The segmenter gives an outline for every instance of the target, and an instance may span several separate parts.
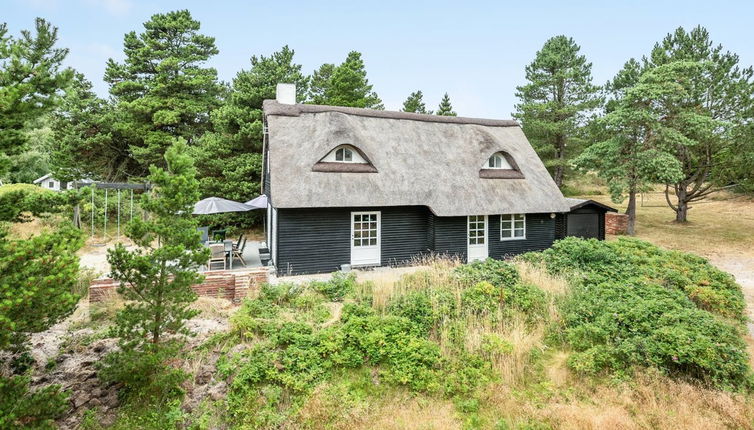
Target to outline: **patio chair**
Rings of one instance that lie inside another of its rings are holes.
[[[226,270],[226,257],[225,248],[224,244],[221,243],[217,244],[210,244],[209,246],[211,253],[208,265],[208,270],[212,271],[213,264],[222,264],[222,270]]]
[[[241,245],[242,239],[245,237],[243,236],[245,235],[241,234],[238,239],[234,244],[233,242],[233,248],[235,249],[239,249],[237,248]]]
[[[201,237],[200,242],[202,243],[206,243],[209,239],[209,227],[198,227],[197,230],[201,233]]]
[[[246,238],[243,238],[243,242],[239,246],[234,248],[233,250],[233,254],[234,258],[238,258],[242,263],[245,267],[247,265],[246,264],[243,258],[243,253],[245,249],[246,243]]]

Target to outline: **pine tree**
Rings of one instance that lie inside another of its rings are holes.
[[[302,101],[306,93],[308,80],[301,72],[302,66],[293,62],[294,52],[287,45],[270,56],[251,56],[251,70],[241,70],[234,79],[230,93],[223,106],[213,112],[212,121],[215,131],[205,134],[199,141],[195,157],[200,175],[200,182],[203,198],[212,195],[245,202],[259,193],[262,168],[262,145],[263,139],[262,104],[264,99],[275,99],[276,83],[295,83],[297,90],[297,100]],[[254,216],[262,215],[246,213],[242,215],[230,214],[220,217],[214,217],[214,222],[222,223],[231,221],[247,225],[255,220]]]
[[[10,240],[0,228],[0,351],[4,352],[0,364],[5,369],[17,366],[11,361],[9,352],[17,353],[28,350],[28,339],[31,334],[46,330],[72,313],[80,297],[73,293],[79,278],[79,262],[75,252],[83,246],[83,238],[80,231],[71,227],[66,227],[53,232],[44,232],[27,240]],[[17,375],[0,374],[0,428],[53,428],[53,421],[68,409],[67,394],[61,391],[59,385],[52,385],[31,391],[29,387],[30,377],[16,368]]]
[[[309,102],[319,104],[376,109],[384,109],[382,101],[374,91],[366,76],[365,66],[360,53],[356,51],[351,51],[344,62],[336,67],[330,64],[323,64],[318,71],[315,71],[312,77],[312,90],[309,94]]]
[[[330,82],[333,73],[336,67],[334,64],[326,63],[321,65],[319,69],[314,71],[310,79],[309,91],[307,97],[308,102],[313,104],[326,105],[328,101],[326,93],[330,86]]]
[[[655,113],[662,119],[657,124],[666,134],[656,136],[674,148],[674,156],[683,167],[683,174],[680,180],[666,184],[666,202],[676,213],[676,222],[685,222],[691,203],[705,199],[721,185],[751,182],[751,169],[754,165],[754,145],[749,135],[754,117],[754,67],[739,68],[739,56],[729,51],[724,51],[721,45],[714,46],[706,29],[699,26],[688,32],[681,27],[655,45],[649,57],[645,59],[644,67],[650,69],[668,66],[653,76],[656,80],[654,90],[665,88],[661,85],[675,85],[677,92],[671,97],[665,97],[664,111]],[[647,93],[647,103],[655,102],[654,95]],[[698,63],[694,66],[679,63]],[[672,79],[684,79],[674,83]]]
[[[216,70],[205,66],[206,61],[218,52],[213,38],[199,33],[200,23],[193,19],[189,11],[182,10],[152,16],[144,25],[144,32],[138,34],[131,32],[125,35],[124,42],[125,61],[121,64],[109,59],[106,67],[105,80],[110,86],[110,93],[115,101],[118,114],[113,127],[120,131],[140,169],[129,173],[142,176],[150,165],[165,166],[164,153],[169,146],[182,139],[191,145],[205,132],[210,129],[210,112],[219,105],[222,86],[218,83]]]
[[[9,166],[10,162],[7,157],[20,153],[27,139],[26,125],[50,112],[59,100],[58,92],[67,85],[73,75],[71,70],[62,68],[61,64],[68,53],[68,49],[56,48],[57,38],[57,29],[43,19],[37,18],[35,22],[35,32],[22,31],[20,39],[8,36],[7,24],[0,24],[0,177]]]
[[[453,110],[448,93],[445,93],[441,101],[435,114],[442,116],[457,116],[456,112]]]
[[[419,113],[424,114],[432,114],[432,111],[427,111],[425,104],[423,100],[423,96],[422,91],[419,90],[410,94],[408,98],[404,101],[402,111],[407,112]]]
[[[130,172],[141,170],[131,155],[127,141],[129,137],[122,133],[123,129],[117,126],[121,118],[112,103],[98,97],[92,90],[92,85],[82,74],[76,73],[74,78],[66,89],[60,105],[52,115],[52,137],[50,145],[50,159],[53,173],[57,179],[65,181],[79,180],[83,178],[92,178],[116,181],[126,181]]]
[[[655,127],[652,115],[642,111],[644,93],[648,90],[645,82],[641,80],[642,66],[634,59],[630,59],[612,81],[608,82],[606,89],[610,96],[606,106],[607,115],[595,121],[598,141],[586,148],[573,162],[582,169],[595,171],[607,182],[613,202],[619,203],[628,197],[626,212],[628,219],[627,233],[631,235],[635,234],[636,209],[636,197],[639,192],[647,191],[658,182],[663,183],[678,177],[679,167],[677,161],[652,139]]]
[[[187,307],[197,299],[191,287],[201,282],[202,278],[196,271],[199,265],[206,263],[209,257],[208,250],[200,242],[196,219],[191,215],[195,202],[199,200],[199,186],[192,158],[188,154],[186,143],[178,142],[170,147],[165,154],[166,170],[152,165],[148,179],[154,189],[142,197],[141,204],[144,210],[149,213],[148,221],[136,218],[130,222],[127,228],[127,235],[138,247],[130,251],[121,244],[108,251],[107,259],[111,267],[111,278],[120,281],[119,293],[128,303],[118,314],[115,333],[120,339],[121,349],[158,353],[166,333],[187,333],[183,322],[197,313]]]
[[[568,164],[583,143],[584,125],[590,113],[601,104],[598,94],[599,88],[592,84],[591,65],[580,52],[580,48],[572,39],[565,36],[556,36],[546,41],[542,49],[538,51],[533,62],[526,67],[527,84],[517,87],[517,96],[520,100],[514,117],[521,121],[524,132],[550,171],[558,187],[563,185]]]

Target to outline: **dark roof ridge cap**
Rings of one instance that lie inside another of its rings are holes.
[[[298,104],[292,105],[279,103],[275,100],[264,100],[263,105],[264,112],[268,115],[289,116],[299,116],[305,113],[317,113],[334,112],[357,116],[428,122],[462,124],[471,124],[494,127],[519,127],[519,123],[514,120],[501,120],[478,118],[444,116],[395,111],[390,111],[348,107],[320,105],[306,104]]]

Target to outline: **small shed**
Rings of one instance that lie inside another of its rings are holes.
[[[33,183],[42,187],[49,190],[56,191],[66,190],[68,187],[68,182],[62,182],[54,178],[51,173],[47,174],[34,180]]]
[[[561,239],[567,236],[572,236],[586,238],[595,238],[601,240],[605,240],[605,212],[617,212],[616,209],[593,200],[567,198],[565,199],[570,206],[570,212],[557,214],[555,221],[555,233],[556,239]]]

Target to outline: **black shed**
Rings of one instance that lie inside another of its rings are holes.
[[[617,212],[616,209],[593,200],[566,198],[566,200],[571,207],[570,211],[566,213],[557,214],[555,221],[555,233],[556,239],[561,239],[567,236],[573,236],[585,238],[595,238],[601,240],[605,240],[605,212]]]

